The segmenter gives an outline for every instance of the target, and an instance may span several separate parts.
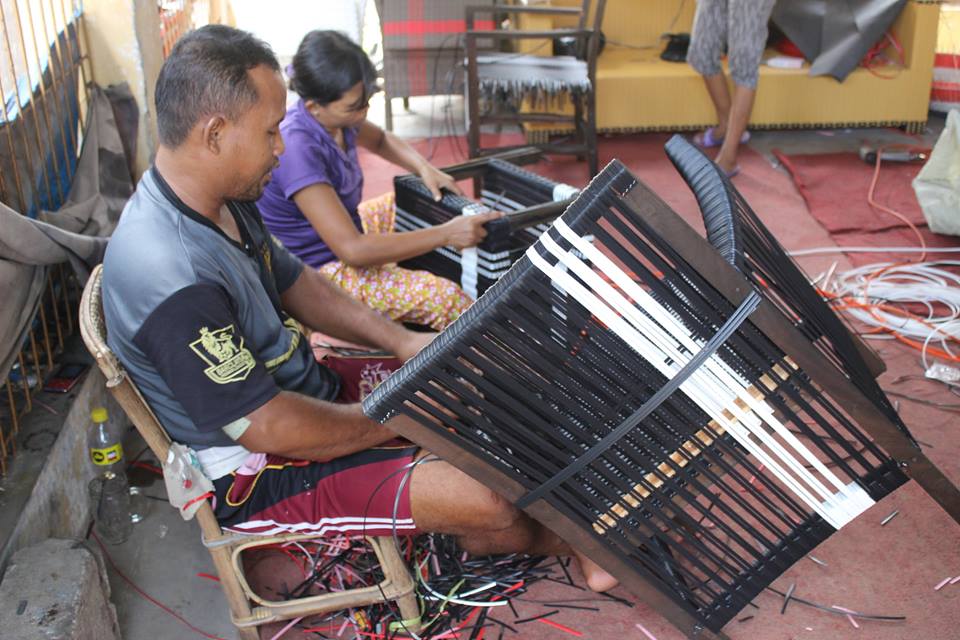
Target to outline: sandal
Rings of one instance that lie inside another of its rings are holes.
[[[702,148],[709,148],[718,147],[722,145],[724,139],[715,137],[715,127],[709,127],[704,131],[694,136],[693,143]],[[744,144],[748,142],[750,138],[750,131],[744,131],[740,139],[740,144]]]

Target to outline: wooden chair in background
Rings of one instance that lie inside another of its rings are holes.
[[[598,172],[596,112],[596,67],[600,46],[600,32],[606,0],[584,0],[582,7],[519,6],[467,7],[466,28],[468,139],[471,158],[509,147],[488,148],[481,145],[480,127],[485,124],[549,123],[561,129],[573,126],[572,141],[533,143],[548,154],[572,154],[587,160],[591,177]],[[541,30],[478,29],[477,14],[507,14],[514,26],[520,17],[550,14],[576,19],[576,27]],[[572,51],[573,55],[543,55],[484,51],[484,45],[509,41],[517,45],[525,40],[543,40],[536,50],[558,42]],[[569,114],[537,109],[537,103],[545,96],[557,96],[565,94],[574,98],[573,114]],[[481,99],[488,103],[507,103],[506,108],[481,112]]]

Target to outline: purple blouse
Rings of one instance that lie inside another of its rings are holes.
[[[273,171],[271,180],[257,203],[267,228],[283,245],[309,265],[318,267],[337,258],[317,233],[293,200],[293,196],[302,189],[315,184],[328,184],[333,187],[358,230],[363,231],[357,209],[363,189],[363,175],[358,161],[356,145],[357,129],[343,129],[346,152],[336,142],[326,130],[307,110],[301,99],[287,111],[280,129],[286,148],[280,158],[278,168]]]

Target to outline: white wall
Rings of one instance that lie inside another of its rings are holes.
[[[253,33],[271,45],[278,57],[287,58],[292,57],[304,35],[312,29],[329,29],[342,31],[359,43],[362,37],[365,9],[369,3],[371,13],[375,11],[372,1],[362,0],[232,0],[237,27]]]

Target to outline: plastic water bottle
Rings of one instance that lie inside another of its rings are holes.
[[[89,439],[90,458],[98,474],[91,482],[89,488],[95,520],[95,530],[103,542],[110,544],[120,544],[128,538],[132,529],[132,523],[130,511],[130,490],[124,467],[123,449],[118,435],[111,429],[106,409],[101,407],[92,410],[91,417],[93,424]]]

